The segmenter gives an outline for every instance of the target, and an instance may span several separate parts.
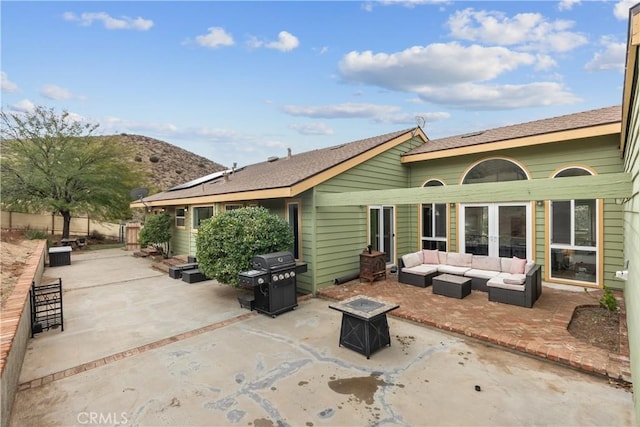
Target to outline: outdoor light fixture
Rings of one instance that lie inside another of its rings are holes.
[[[536,200],[536,205],[541,207],[542,206],[544,205],[544,201],[542,200],[538,200],[537,202]]]
[[[187,212],[188,212],[188,206],[184,206],[184,211]]]

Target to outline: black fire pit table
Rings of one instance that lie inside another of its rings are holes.
[[[365,296],[355,296],[348,299],[330,304],[330,308],[343,313],[339,344],[364,355],[369,359],[371,354],[383,347],[391,344],[386,314],[400,306]]]

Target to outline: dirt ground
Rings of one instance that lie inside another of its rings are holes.
[[[18,278],[22,272],[25,265],[26,261],[33,252],[38,244],[38,240],[32,240],[24,239],[21,233],[2,231],[0,238],[0,282],[1,306],[4,307],[6,300],[11,294],[14,288]]]
[[[608,350],[615,353],[619,352],[620,345],[619,322],[619,314],[610,312],[605,307],[595,305],[593,306],[585,306],[577,308],[568,329],[573,336],[579,339],[584,340],[595,346]]]

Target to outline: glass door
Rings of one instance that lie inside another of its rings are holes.
[[[532,259],[531,238],[531,209],[530,204],[479,204],[477,205],[461,205],[460,225],[461,241],[461,251],[478,255],[484,255],[506,257],[511,257],[515,256],[522,259]]]
[[[369,243],[372,247],[372,250],[380,251],[385,253],[385,260],[388,264],[393,262],[394,256],[394,243],[395,231],[394,206],[369,206]]]

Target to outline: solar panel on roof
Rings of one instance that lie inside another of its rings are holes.
[[[166,191],[172,191],[190,188],[204,183],[209,182],[221,177],[225,174],[229,174],[233,172],[232,168],[224,171],[220,171],[201,177],[173,187]],[[235,169],[236,173],[243,168]]]

